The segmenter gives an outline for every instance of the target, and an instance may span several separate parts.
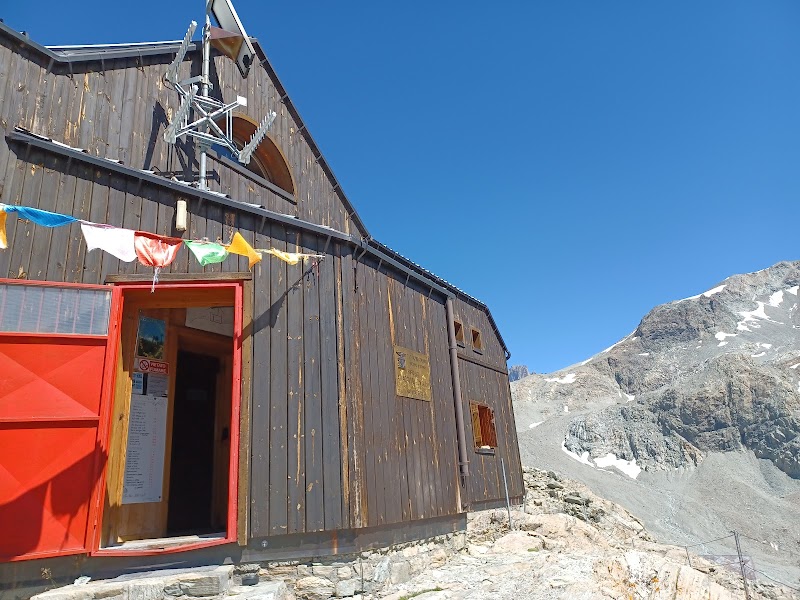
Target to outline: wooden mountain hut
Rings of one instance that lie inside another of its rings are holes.
[[[164,134],[185,111],[183,98],[164,76],[178,55],[174,80],[203,82],[203,45],[192,41],[97,46],[45,47],[0,22],[0,215],[6,236],[0,255],[0,534],[0,583],[41,580],[43,570],[60,577],[148,565],[283,559],[350,552],[465,529],[467,511],[506,504],[505,478],[511,503],[522,501],[523,482],[507,373],[508,351],[487,306],[372,238],[332,172],[258,42],[250,38],[254,55],[245,67],[218,50],[209,51],[209,99],[236,106],[219,118],[235,148]],[[185,241],[195,241],[202,251],[222,247],[226,260],[202,264]],[[273,111],[275,116],[246,165],[237,159]],[[206,181],[197,181],[201,149]],[[227,245],[239,239],[245,252]]]

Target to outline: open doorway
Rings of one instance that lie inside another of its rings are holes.
[[[235,283],[226,287],[195,285],[189,295],[165,285],[150,295],[137,288],[123,293],[118,362],[112,414],[100,550],[153,551],[230,539],[236,534],[233,528],[236,500],[231,481],[237,472],[231,447],[239,439],[234,407],[239,398],[234,371],[238,349],[236,332],[242,321],[236,318]]]
[[[219,370],[219,360],[212,356],[179,351],[177,361],[170,473],[167,530],[167,535],[177,535],[211,533],[216,530],[212,522],[212,506],[214,479],[215,424],[217,375]]]

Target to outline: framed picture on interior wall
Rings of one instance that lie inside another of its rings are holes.
[[[140,316],[139,320],[136,344],[136,356],[141,357],[159,360],[164,360],[165,354],[166,322],[163,320],[155,319],[148,317]]]

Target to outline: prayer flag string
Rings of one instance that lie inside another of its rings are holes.
[[[247,257],[250,270],[263,259],[263,254],[270,254],[292,266],[309,258],[320,259],[325,257],[320,254],[287,252],[275,248],[255,249],[237,230],[228,245],[206,240],[185,240],[142,231],[136,231],[105,224],[95,223],[70,216],[29,207],[0,203],[0,249],[6,249],[8,245],[6,230],[7,217],[9,213],[16,213],[18,217],[46,227],[58,227],[78,222],[88,250],[100,249],[125,262],[137,260],[143,265],[154,267],[153,292],[157,283],[160,270],[174,261],[181,246],[185,245],[202,266],[223,262],[231,253]]]

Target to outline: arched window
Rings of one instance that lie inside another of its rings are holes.
[[[269,181],[289,194],[294,195],[295,191],[293,180],[286,160],[277,145],[267,135],[252,154],[250,162],[243,166],[260,177]],[[239,149],[247,142],[258,127],[258,123],[243,115],[234,115],[232,119],[232,130],[230,134]],[[216,145],[215,150],[222,155],[235,160],[222,146]],[[224,129],[224,122],[219,125]]]

